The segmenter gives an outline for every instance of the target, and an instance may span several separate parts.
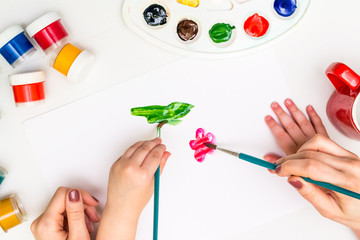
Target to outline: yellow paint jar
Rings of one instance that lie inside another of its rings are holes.
[[[27,220],[26,212],[25,211],[22,204],[21,203],[16,195],[12,195],[8,197],[1,200],[0,201],[0,226],[2,231],[0,235],[7,232],[10,229],[14,227]]]
[[[89,52],[85,50],[81,50],[72,44],[68,43],[62,47],[58,53],[53,57],[52,66],[56,70],[66,76],[70,81],[75,82],[79,81],[80,79],[84,78],[91,69],[95,59],[95,56]]]

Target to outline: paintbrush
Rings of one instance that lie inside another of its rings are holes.
[[[160,176],[160,166],[159,166],[155,173],[154,180],[154,210],[153,229],[153,240],[157,240],[158,238],[158,226],[159,206],[159,202]],[[158,124],[157,129],[157,137],[161,138],[161,129],[167,122],[167,120],[165,120]]]
[[[239,153],[225,149],[221,148],[214,144],[210,143],[204,143],[207,147],[214,150],[218,150],[234,156],[246,161],[254,164],[260,166],[264,167],[271,170],[275,170],[275,169],[278,165],[266,161],[249,155],[243,153]],[[306,177],[300,177],[302,178],[306,181],[308,182],[319,186],[339,193],[358,199],[360,199],[360,194],[343,188],[337,186],[326,182],[316,181]]]

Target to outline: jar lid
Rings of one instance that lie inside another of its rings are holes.
[[[50,12],[46,14],[34,21],[26,27],[26,30],[29,36],[32,37],[37,33],[51,24],[56,21],[61,19],[59,15],[55,12]]]
[[[45,72],[43,71],[38,71],[34,72],[31,72],[16,74],[9,75],[9,79],[10,85],[14,86],[19,85],[24,85],[37,83],[42,82],[44,82],[46,78],[45,76]]]
[[[69,81],[76,82],[84,78],[92,68],[93,64],[95,61],[95,56],[86,50],[83,50],[77,57],[74,61],[69,70],[67,77]]]
[[[24,30],[20,25],[14,25],[6,29],[2,32],[0,34],[0,48],[1,48],[5,45],[15,37],[21,33],[25,31]]]

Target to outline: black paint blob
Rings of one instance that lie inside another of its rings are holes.
[[[143,15],[145,20],[148,25],[153,26],[158,26],[163,25],[167,23],[167,17],[168,17],[165,9],[163,6],[156,4],[152,4],[144,10]]]

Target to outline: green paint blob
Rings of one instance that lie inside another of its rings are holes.
[[[154,105],[150,106],[133,108],[131,110],[131,114],[135,116],[142,116],[147,118],[148,123],[152,124],[153,123],[158,123],[162,122],[166,120],[168,121],[167,124],[174,125],[181,123],[180,117],[181,118],[182,118],[186,116],[191,110],[194,106],[190,104],[179,102],[174,102],[166,106]]]
[[[232,30],[236,28],[235,27],[225,23],[216,23],[216,24],[212,26],[212,27],[209,31],[210,38],[211,38],[213,42],[218,43],[226,42],[231,39],[232,34]]]

